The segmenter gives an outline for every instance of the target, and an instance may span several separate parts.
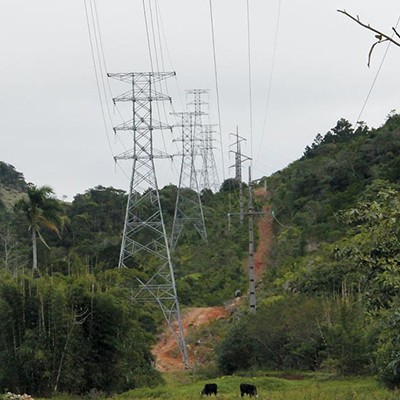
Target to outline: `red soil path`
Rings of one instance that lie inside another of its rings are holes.
[[[155,357],[156,361],[156,368],[162,372],[169,372],[181,370],[183,369],[182,359],[177,347],[176,339],[172,331],[166,328],[165,332],[160,336],[158,341],[152,349],[152,353]],[[256,276],[257,280],[261,279],[263,272],[267,265],[267,259],[271,242],[272,234],[272,218],[269,206],[263,206],[264,215],[257,220],[258,226],[259,238],[257,248],[254,255]],[[183,313],[182,318],[185,334],[186,335],[197,328],[208,324],[212,321],[222,318],[227,318],[230,314],[229,308],[235,307],[235,303],[240,299],[235,299],[230,307],[210,307],[192,308],[188,309]],[[188,346],[189,360],[190,365],[197,365],[200,361],[196,353],[194,346]],[[255,197],[265,201],[268,195],[264,188],[257,188],[255,191]]]
[[[156,369],[163,372],[182,370],[183,366],[181,356],[177,348],[177,345],[175,337],[171,329],[167,329],[160,337],[159,340],[152,349],[152,353],[155,357],[156,361]],[[203,307],[199,308],[192,308],[188,309],[183,313],[182,318],[185,334],[187,336],[188,331],[209,323],[214,320],[228,317],[229,313],[228,310],[223,307]],[[193,365],[197,364],[196,355],[194,349],[190,346],[188,346],[189,358],[189,364]]]
[[[263,271],[267,268],[267,262],[273,234],[272,229],[272,217],[271,210],[270,206],[265,206],[261,209],[264,214],[262,214],[258,221],[258,241],[256,250],[254,256],[256,279],[261,279]],[[255,189],[255,197],[261,200],[267,200],[268,196],[268,192],[262,187],[260,187]]]

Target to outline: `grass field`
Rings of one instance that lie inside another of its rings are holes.
[[[258,399],[279,400],[368,400],[376,399],[385,400],[400,399],[400,393],[388,391],[383,388],[372,378],[339,378],[326,375],[288,375],[281,377],[275,377],[268,374],[258,374],[256,377],[227,376],[205,381],[197,381],[189,375],[178,375],[166,377],[166,384],[152,389],[138,389],[113,397],[113,400],[154,399],[174,399],[178,400],[189,399],[199,399],[204,383],[210,382],[218,384],[218,399],[240,399],[239,387],[240,383],[249,383],[257,385]]]

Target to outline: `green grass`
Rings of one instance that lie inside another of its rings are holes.
[[[259,396],[258,399],[273,400],[373,400],[392,400],[400,398],[400,392],[391,392],[379,386],[373,378],[337,378],[327,375],[304,375],[303,379],[294,380],[271,376],[276,374],[265,374],[258,373],[256,377],[226,376],[206,381],[197,381],[191,375],[169,376],[166,380],[166,384],[152,389],[144,388],[135,390],[113,397],[113,400],[154,399],[174,399],[179,400],[200,398],[200,392],[205,382],[214,382],[218,384],[218,399],[240,399],[239,387],[240,383],[251,383],[257,386]]]

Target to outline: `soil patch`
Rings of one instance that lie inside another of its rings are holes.
[[[152,353],[155,357],[156,363],[156,369],[162,372],[169,372],[181,370],[184,368],[181,355],[176,342],[175,336],[171,330],[166,327],[165,332],[159,336],[159,340],[152,349]],[[201,326],[209,324],[212,321],[229,317],[229,311],[223,307],[205,307],[191,308],[184,311],[182,315],[182,321],[186,337],[189,331],[193,330]],[[198,356],[195,350],[192,346],[188,346],[189,360],[190,365],[194,365],[198,363]]]

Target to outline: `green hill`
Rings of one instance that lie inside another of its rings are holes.
[[[263,276],[257,283],[257,314],[248,314],[247,307],[233,314],[229,321],[222,321],[202,331],[212,337],[222,337],[202,370],[207,376],[240,371],[250,374],[256,369],[317,371],[348,375],[376,375],[390,388],[400,387],[400,316],[400,197],[398,191],[400,180],[400,115],[391,114],[384,125],[376,130],[361,125],[354,128],[344,119],[324,135],[318,135],[299,160],[262,181],[267,183],[269,196],[256,198],[256,210],[272,209],[273,238]],[[60,202],[57,231],[49,223],[41,225],[41,235],[38,245],[39,273],[32,274],[30,227],[24,211],[11,207],[27,186],[21,174],[8,164],[0,163],[0,279],[0,334],[3,339],[0,345],[0,386],[44,396],[55,390],[83,395],[93,389],[114,393],[160,382],[160,375],[154,370],[150,350],[164,318],[156,303],[132,307],[131,296],[137,285],[136,277],[146,280],[153,275],[154,258],[142,255],[125,269],[117,269],[127,193],[111,187],[98,186],[76,196],[71,203]],[[230,300],[238,289],[246,295],[248,278],[246,268],[248,241],[247,225],[234,220],[239,205],[237,181],[226,180],[217,194],[207,190],[201,192],[208,233],[208,244],[202,243],[195,231],[184,234],[173,254],[179,298],[183,307],[221,305]],[[175,208],[176,186],[168,185],[160,190],[165,222],[170,232]],[[142,212],[152,213],[154,204],[147,201]]]
[[[392,114],[383,126],[377,129],[369,129],[363,125],[354,129],[346,120],[340,120],[335,127],[324,136],[318,135],[312,145],[307,147],[302,158],[267,179],[273,213],[275,237],[268,262],[268,267],[258,291],[259,308],[256,315],[246,317],[233,326],[219,348],[219,366],[225,372],[253,368],[319,370],[345,374],[377,374],[382,381],[390,387],[398,387],[400,383],[399,365],[400,341],[397,333],[400,326],[399,312],[400,276],[399,182],[400,176],[400,116]]]

